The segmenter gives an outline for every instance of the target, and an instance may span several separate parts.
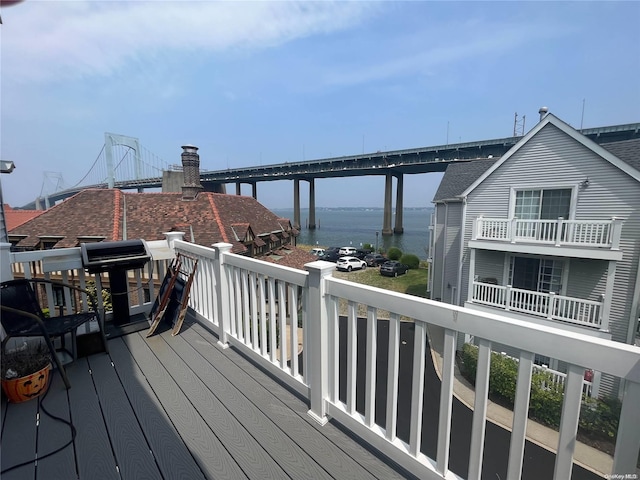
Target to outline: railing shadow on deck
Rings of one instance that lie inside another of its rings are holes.
[[[634,472],[640,446],[640,423],[635,410],[640,397],[640,351],[636,347],[551,328],[356,284],[331,277],[334,264],[318,261],[306,265],[306,271],[299,271],[229,253],[230,244],[217,244],[211,249],[177,241],[174,248],[197,257],[204,267],[195,280],[190,305],[199,320],[208,323],[219,334],[221,348],[233,344],[309,399],[309,415],[323,425],[330,416],[416,475],[423,478],[455,478],[449,464],[459,452],[451,452],[454,399],[452,392],[455,353],[458,339],[468,335],[478,339],[480,350],[473,417],[470,424],[468,463],[456,472],[468,478],[479,478],[486,465],[487,397],[491,343],[506,344],[521,349],[514,417],[504,469],[510,478],[522,478],[529,393],[534,354],[556,358],[568,365],[559,439],[552,468],[553,478],[566,479],[571,475],[582,392],[583,372],[588,368],[622,379],[624,386],[623,405],[612,473]],[[426,327],[429,323],[445,331],[442,388],[434,405],[425,402],[425,364],[428,353]],[[404,341],[401,332],[406,319],[413,329],[410,380],[406,379],[401,363]],[[303,330],[302,369],[293,354],[291,363],[286,361],[286,350],[296,348],[298,328]],[[422,421],[424,410],[431,410],[437,404],[439,414],[436,423]],[[381,327],[378,314],[387,311],[385,327]],[[409,410],[408,436],[402,425]],[[426,452],[422,447],[425,438],[432,438]],[[384,395],[380,395],[380,378],[384,378]],[[377,341],[386,327],[385,342]],[[410,384],[410,399],[405,395]]]

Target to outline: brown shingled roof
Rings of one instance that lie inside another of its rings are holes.
[[[9,231],[9,235],[25,235],[19,246],[37,246],[40,236],[55,236],[62,237],[58,245],[73,246],[79,243],[78,237],[99,236],[108,241],[122,240],[125,233],[128,239],[141,238],[148,240],[165,239],[163,233],[184,227],[186,239],[190,239],[193,230],[194,243],[206,246],[223,241],[233,244],[232,253],[245,253],[248,249],[242,242],[244,235],[238,240],[232,229],[242,225],[245,233],[250,229],[253,234],[266,236],[291,228],[289,220],[282,220],[252,197],[203,192],[193,200],[183,201],[181,193],[127,193],[114,189],[87,189],[48,210],[42,214]]]
[[[275,251],[273,255],[266,255],[260,259],[279,265],[304,270],[304,265],[311,262],[318,261],[317,257],[304,250],[294,247],[292,248],[282,248]]]

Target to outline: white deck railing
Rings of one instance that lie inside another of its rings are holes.
[[[459,479],[449,468],[449,454],[452,419],[455,353],[458,334],[475,336],[479,347],[468,473],[468,478],[481,478],[487,416],[491,343],[510,345],[521,350],[508,463],[508,478],[520,479],[523,464],[527,417],[534,353],[558,359],[568,365],[554,474],[554,480],[565,480],[571,476],[581,402],[584,370],[588,368],[622,379],[624,383],[623,403],[611,473],[634,472],[640,448],[640,419],[636,413],[640,400],[640,350],[633,346],[419,298],[332,278],[334,264],[318,261],[306,265],[304,272],[229,253],[231,244],[216,244],[212,249],[175,240],[175,250],[197,257],[199,262],[190,298],[190,306],[198,318],[218,334],[221,348],[233,344],[308,398],[311,417],[323,425],[330,416],[421,479]],[[429,353],[426,326],[440,327],[444,333],[439,419],[435,424],[423,424],[425,361]],[[401,319],[415,323],[411,382],[410,431],[407,439],[397,438],[399,365]],[[378,321],[384,311],[389,321],[389,341],[387,349],[387,392],[385,425],[375,424],[376,399],[377,335]],[[363,412],[356,410],[357,361],[358,330],[356,326],[360,317],[366,317],[365,367],[364,392],[357,392],[366,399]],[[430,459],[421,450],[422,428],[434,429],[438,439],[436,453]],[[341,315],[346,316],[346,365],[340,367],[339,325]],[[300,375],[297,354],[298,336],[302,336],[304,375]],[[346,371],[346,399],[339,396],[340,372],[343,367]],[[14,253],[13,260],[25,265],[33,260]],[[57,254],[45,252],[33,252],[35,256]]]
[[[307,264],[306,271],[299,271],[228,253],[230,244],[215,244],[213,250],[177,241],[175,250],[198,256],[200,262],[208,263],[212,278],[201,269],[197,275],[190,305],[200,320],[206,322],[218,333],[221,345],[234,344],[309,398],[311,416],[322,424],[332,417],[419,477],[430,479],[459,478],[448,470],[456,338],[460,333],[475,336],[480,346],[468,478],[481,478],[491,344],[508,344],[521,350],[508,465],[509,478],[521,479],[530,386],[534,353],[555,358],[568,364],[568,372],[564,380],[565,396],[559,435],[554,479],[570,478],[585,372],[588,368],[625,379],[625,391],[612,472],[633,472],[640,448],[640,420],[636,414],[640,397],[640,351],[635,347],[554,328],[546,327],[332,278],[333,264],[320,261]],[[430,459],[421,450],[425,358],[428,354],[426,331],[428,324],[444,328],[444,341],[439,423],[423,427],[437,430],[437,454]],[[401,318],[415,323],[409,441],[397,438],[400,331]],[[386,414],[386,425],[375,424],[377,337],[378,320],[384,310],[389,323]],[[358,318],[366,317],[365,392],[360,392],[366,399],[363,413],[356,410],[356,398]],[[293,355],[288,363],[286,353],[297,346],[297,322],[302,326],[304,376],[300,375]],[[340,365],[338,324],[341,316],[346,317],[346,365]],[[341,400],[339,389],[341,368],[346,370],[346,398]],[[275,340],[274,325],[281,341]]]
[[[614,217],[610,220],[599,221],[591,220],[567,220],[560,218],[556,220],[526,220],[514,218],[509,219],[499,218],[485,218],[481,216],[476,219],[473,240],[496,240],[514,243],[526,243],[549,244],[557,246],[573,246],[618,249],[620,238],[622,221]]]
[[[94,281],[97,293],[108,288],[108,274],[88,274],[83,267],[80,247],[69,248],[8,253],[11,267],[11,275],[15,278],[40,278],[74,284],[86,290],[88,282]],[[130,314],[147,313],[151,308],[155,294],[166,268],[165,260],[158,260],[148,263],[146,268],[128,271],[128,295],[130,303]],[[55,316],[72,313],[74,309],[87,308],[86,294],[82,294],[79,298],[72,297],[70,289],[64,289],[61,293],[63,302],[60,306],[52,286],[48,284],[46,288],[47,307],[51,316]],[[96,295],[98,306],[107,316],[112,312],[105,308],[102,294]],[[150,300],[145,301],[145,289]],[[73,305],[77,300],[81,305]],[[80,328],[91,328],[88,326]]]
[[[509,311],[519,312],[546,318],[550,320],[555,320],[573,323],[584,326],[596,328],[602,328],[602,318],[603,302],[583,299],[559,295],[552,292],[548,293],[515,288],[509,285],[503,286],[473,281],[473,291],[472,302],[499,308]]]

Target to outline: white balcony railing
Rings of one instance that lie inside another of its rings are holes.
[[[533,369],[538,372],[546,373],[549,377],[549,382],[554,385],[560,385],[564,387],[567,378],[567,374],[550,368],[546,365],[533,364]],[[593,395],[593,382],[583,377],[582,387],[583,395],[590,397]],[[500,352],[505,356],[519,362],[518,358],[511,357],[504,352]],[[591,375],[594,375],[591,370]]]
[[[589,368],[624,380],[622,407],[611,473],[634,472],[640,448],[640,419],[636,413],[640,400],[640,351],[636,347],[556,328],[538,325],[358,284],[331,277],[335,264],[319,261],[307,264],[304,272],[229,253],[231,244],[218,244],[208,248],[177,240],[171,243],[176,251],[198,258],[198,267],[188,304],[198,319],[218,334],[221,348],[233,345],[306,397],[310,406],[309,415],[323,425],[329,416],[420,478],[441,480],[460,478],[448,469],[452,420],[455,353],[458,335],[470,335],[478,339],[479,349],[467,478],[481,478],[488,402],[487,398],[492,343],[510,345],[521,351],[508,457],[508,478],[520,479],[522,470],[534,353],[558,359],[567,365],[562,413],[557,445],[554,479],[563,480],[571,477],[582,394],[584,370]],[[425,363],[428,354],[427,327],[441,328],[444,333],[438,422],[423,425]],[[408,438],[398,438],[397,431],[400,369],[400,319],[414,323],[414,336],[410,400],[410,430]],[[388,358],[384,373],[387,379],[384,426],[375,423],[378,356],[377,328],[383,310],[388,321],[389,343],[380,354]],[[435,453],[429,457],[421,450],[422,428],[432,429],[437,438]],[[366,321],[365,369],[358,368],[358,321]],[[346,356],[339,348],[341,321],[346,321]],[[356,396],[366,399],[363,411],[356,409]],[[362,370],[365,376],[363,391],[356,392],[356,383],[360,384]],[[339,384],[346,385],[346,397],[340,397]],[[301,348],[302,369],[296,361]],[[13,261],[22,261],[19,254],[13,254]]]
[[[528,243],[545,244],[557,246],[573,246],[618,249],[621,231],[622,221],[614,217],[610,220],[599,221],[591,220],[567,220],[560,218],[556,220],[526,220],[514,218],[509,219],[493,218],[485,218],[481,216],[476,219],[475,230],[473,236],[473,240],[495,240],[516,243]]]
[[[499,308],[506,310],[524,313],[549,319],[573,323],[583,326],[598,328],[603,328],[602,318],[603,302],[576,298],[550,293],[539,292],[511,287],[510,285],[504,286],[485,283],[473,280],[473,291],[472,302]]]

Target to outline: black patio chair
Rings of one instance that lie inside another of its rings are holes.
[[[0,283],[0,308],[2,312],[0,319],[6,335],[1,344],[3,355],[8,341],[11,337],[43,337],[51,353],[52,358],[58,369],[67,389],[71,387],[58,352],[64,350],[71,354],[73,361],[77,359],[76,331],[79,326],[93,320],[97,322],[105,352],[109,352],[104,331],[104,326],[95,301],[88,291],[76,286],[44,279],[17,279]],[[36,290],[36,284],[49,284],[53,286],[66,288],[86,294],[91,306],[91,310],[78,313],[56,316],[46,317],[41,309]],[[71,334],[72,352],[68,352],[64,347],[64,338],[66,334]],[[53,342],[57,337],[61,338],[61,349],[56,350]]]

